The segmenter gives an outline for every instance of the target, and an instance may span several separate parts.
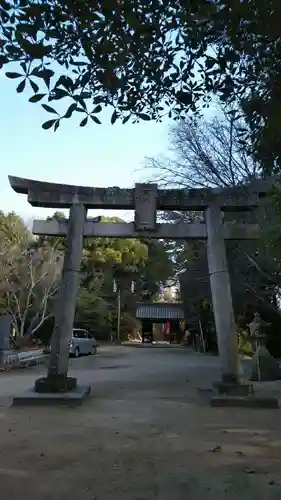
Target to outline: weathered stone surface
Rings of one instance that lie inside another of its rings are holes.
[[[157,207],[157,201],[158,191],[157,184],[141,184],[139,183],[135,185],[135,199],[135,227],[137,231],[156,231]]]
[[[60,374],[67,376],[69,361],[69,343],[71,339],[76,307],[77,296],[80,280],[80,273],[83,251],[83,227],[86,216],[86,211],[83,205],[75,203],[70,208],[66,245],[62,271],[62,276],[58,293],[56,297],[55,318],[53,331],[50,344],[51,345],[48,370],[48,378],[54,377],[55,379]]]
[[[272,409],[279,409],[279,403],[278,398],[274,397],[239,396],[221,395],[219,396],[215,396],[210,398],[210,405],[213,407],[240,407],[249,408]]]
[[[205,224],[197,223],[180,223],[175,225],[166,223],[160,224],[156,224],[156,231],[147,230],[137,231],[134,223],[99,223],[89,220],[84,222],[84,236],[91,237],[135,238],[139,236],[158,239],[159,238],[170,238],[175,240],[182,239],[199,239],[203,240],[207,238],[206,229]],[[223,233],[225,239],[255,239],[259,237],[259,229],[257,224],[228,224],[223,225]],[[39,235],[60,236],[66,236],[68,228],[68,221],[62,220],[53,220],[49,221],[43,220],[35,220],[33,223],[33,234]]]
[[[265,346],[258,347],[256,354],[252,357],[251,368],[252,366],[251,375],[251,379],[257,381],[255,380],[264,381],[272,381],[277,380],[281,378],[281,373],[278,365]]]
[[[251,357],[241,356],[240,354],[239,359],[239,375],[242,379],[246,379],[250,380],[251,379],[252,367],[252,359]]]
[[[117,208],[127,210],[135,208],[134,189],[121,189],[117,187],[100,188],[43,182],[11,176],[9,176],[10,186],[18,193],[27,194],[29,203],[34,206],[41,206],[51,208],[69,208],[74,202],[84,204],[87,208],[96,209],[102,208],[107,209]],[[209,188],[203,189],[164,189],[158,191],[157,202],[157,210],[203,210],[216,200],[223,210],[246,210],[257,206],[259,201],[257,193],[250,190],[246,193],[245,188],[236,187],[236,188],[213,189]]]
[[[213,386],[218,395],[226,395],[230,396],[239,397],[253,395],[253,388],[252,384],[240,383],[214,382]]]
[[[31,389],[21,394],[14,396],[13,401],[13,406],[53,406],[76,406],[81,405],[84,401],[90,394],[91,390],[91,386],[78,386],[73,390],[68,392],[60,393],[62,392],[52,393],[39,393]]]
[[[236,329],[233,308],[227,259],[224,237],[222,214],[220,208],[216,206],[211,206],[205,210],[204,215],[207,232],[207,256],[214,315],[218,348],[220,356],[220,362],[222,381],[227,380],[236,381],[238,376],[238,359],[236,333]]]
[[[66,393],[75,390],[77,386],[77,379],[72,377],[68,377],[56,375],[50,376],[40,378],[35,381],[34,387],[34,391],[41,394],[48,393]]]

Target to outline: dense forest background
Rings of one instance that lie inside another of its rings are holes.
[[[136,327],[135,314],[135,305],[136,301],[157,299],[162,284],[174,275],[171,257],[163,242],[128,239],[90,238],[85,240],[81,270],[81,282],[77,302],[75,326],[86,328],[99,339],[108,339],[111,333],[116,327],[116,294],[114,290],[114,279],[120,289],[122,310],[121,323],[123,335],[133,332]],[[0,244],[1,300],[0,304],[1,312],[11,314],[16,330],[16,336],[27,341],[36,335],[45,339],[49,337],[53,324],[53,317],[60,280],[65,242],[63,238],[47,237],[34,237],[20,216],[14,213],[6,214],[0,212]],[[64,218],[65,214],[55,213],[53,218]],[[103,218],[104,222],[121,220],[116,218]],[[134,294],[131,290],[131,281],[134,281]]]

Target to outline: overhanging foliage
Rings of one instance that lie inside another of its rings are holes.
[[[112,124],[119,118],[123,121],[159,120],[166,115],[176,119],[190,111],[194,113],[215,94],[222,101],[239,101],[242,105],[253,135],[255,150],[268,170],[280,164],[281,136],[280,114],[281,34],[280,29],[281,5],[279,0],[249,0],[245,1],[201,0],[196,1],[170,0],[104,0],[100,2],[93,0],[2,0],[0,8],[0,67],[5,67],[7,76],[18,81],[17,92],[23,92],[27,87],[31,92],[30,102],[39,102],[53,116],[42,127],[57,129],[62,119],[70,118],[75,112],[81,116],[80,125],[84,126],[90,121],[101,123],[98,115],[106,105],[113,106]],[[65,110],[57,110],[56,102],[65,100]],[[9,63],[16,63],[15,67],[9,67]]]

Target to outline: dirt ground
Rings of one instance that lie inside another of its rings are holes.
[[[281,498],[281,425],[280,410],[219,409],[209,407],[204,396],[199,396],[195,387],[217,377],[217,359],[191,354],[180,348],[135,348],[112,347],[102,349],[98,356],[73,360],[71,369],[84,383],[87,379],[92,385],[92,395],[83,406],[75,409],[61,408],[10,408],[10,397],[14,391],[29,385],[42,368],[28,373],[0,375],[0,471],[1,497],[19,500],[25,496],[30,500],[117,500],[168,500],[235,499],[276,500]]]

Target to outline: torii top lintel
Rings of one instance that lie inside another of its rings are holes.
[[[70,185],[39,181],[13,176],[9,176],[9,182],[14,191],[21,194],[26,194],[31,205],[37,207],[56,208],[67,209],[74,203],[80,203],[91,209],[110,209],[133,210],[136,204],[135,193],[135,188],[127,189],[116,187],[109,187],[105,188]],[[153,190],[156,194],[156,204],[158,210],[203,210],[211,204],[216,203],[225,211],[247,210],[257,206],[259,202],[259,195],[265,195],[272,183],[272,179],[270,182],[256,181],[246,189],[245,187],[192,189],[157,189],[157,184],[142,184],[142,189]]]

